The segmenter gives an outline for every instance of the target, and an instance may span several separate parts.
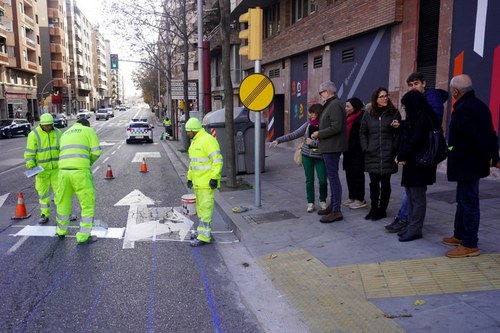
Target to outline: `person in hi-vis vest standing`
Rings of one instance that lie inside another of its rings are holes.
[[[98,138],[95,132],[90,126],[89,120],[83,119],[79,119],[74,125],[63,133],[60,143],[59,170],[59,186],[56,197],[57,213],[57,226],[56,230],[59,237],[63,237],[68,233],[68,229],[70,222],[70,215],[73,195],[76,194],[81,208],[81,212],[80,229],[76,236],[78,244],[85,244],[95,241],[96,237],[91,237],[91,231],[93,226],[95,202],[95,190],[93,182],[93,175],[90,169],[91,165],[98,159],[102,152]]]
[[[27,169],[31,169],[39,166],[45,169],[35,176],[35,188],[39,196],[39,201],[41,214],[38,223],[43,225],[49,221],[50,213],[50,196],[49,192],[51,185],[54,195],[57,191],[58,185],[58,169],[59,149],[60,139],[62,134],[59,129],[54,128],[53,116],[49,113],[44,113],[40,118],[40,124],[32,130],[28,135],[24,157]]]
[[[212,217],[214,206],[214,198],[216,189],[220,187],[220,181],[223,162],[219,144],[217,140],[203,129],[200,121],[196,118],[190,118],[186,123],[185,128],[187,136],[192,140],[188,152],[190,160],[189,169],[187,175],[188,182],[187,183],[188,188],[194,188],[196,199],[196,210],[200,221],[197,230],[197,238],[191,241],[191,246],[195,247],[207,244],[211,242],[211,231]]]

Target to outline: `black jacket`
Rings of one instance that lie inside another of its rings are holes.
[[[355,171],[364,171],[364,154],[360,142],[360,135],[359,135],[361,123],[362,118],[364,114],[364,110],[360,110],[361,114],[353,123],[351,128],[350,133],[348,140],[348,150],[343,153],[343,168]]]
[[[492,116],[488,107],[476,97],[473,90],[468,92],[455,102],[449,127],[449,139],[448,143],[449,147],[447,167],[447,175],[449,181],[475,181],[488,176],[490,173],[490,164],[492,160],[495,165],[499,158],[499,152],[498,141],[492,123]]]
[[[422,93],[413,90],[405,94],[402,99],[402,104],[405,106],[407,118],[401,125],[401,134],[400,143],[397,156],[398,161],[405,161],[401,182],[402,186],[409,187],[419,187],[433,184],[436,180],[436,173],[437,165],[427,166],[418,165],[416,162],[416,155],[424,149],[428,143],[429,139],[429,132],[434,128],[441,128],[436,115]]]

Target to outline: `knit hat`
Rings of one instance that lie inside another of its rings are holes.
[[[185,127],[186,131],[192,131],[196,132],[201,130],[202,128],[201,122],[196,118],[190,118],[186,123]]]

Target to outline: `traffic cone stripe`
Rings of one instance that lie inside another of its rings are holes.
[[[147,165],[146,164],[145,157],[143,157],[141,167],[140,172],[145,173],[149,172],[148,171]]]
[[[107,170],[105,179],[114,179],[115,177],[113,175],[112,168],[111,170],[111,165],[107,165]]]
[[[27,214],[27,211],[24,202],[24,198],[22,193],[20,192],[18,196],[18,198],[16,207],[15,216],[14,216],[11,218],[15,220],[22,219],[30,218],[31,214]]]

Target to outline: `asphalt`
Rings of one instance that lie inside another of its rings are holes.
[[[256,205],[259,197],[255,191],[255,174],[243,174],[236,176],[240,182],[249,184],[252,188],[230,191],[223,189],[216,194],[216,213],[214,217],[214,229],[232,230],[264,272],[280,296],[293,310],[309,332],[500,332],[500,180],[498,170],[493,170],[493,176],[480,181],[481,220],[479,238],[480,257],[452,259],[444,257],[445,252],[452,248],[441,243],[443,237],[452,235],[455,209],[455,184],[446,180],[446,161],[439,166],[436,184],[427,188],[427,210],[422,239],[405,243],[399,242],[397,235],[384,232],[384,225],[390,223],[399,209],[402,193],[400,184],[401,170],[392,177],[392,194],[388,209],[388,218],[378,221],[368,221],[364,219],[369,207],[354,210],[343,206],[344,220],[329,224],[320,223],[317,213],[306,213],[305,176],[301,167],[297,167],[293,161],[293,145],[270,148],[266,145],[264,172],[260,176],[260,207]],[[188,165],[187,154],[182,148],[182,142],[162,141],[163,145],[173,163],[184,168]],[[347,188],[343,170],[340,175],[343,187],[342,201],[347,200]],[[224,243],[225,230],[214,234],[216,242]],[[246,207],[248,211],[233,213],[234,207]],[[368,200],[368,177],[366,177],[366,197]],[[286,332],[278,328],[271,332]]]

